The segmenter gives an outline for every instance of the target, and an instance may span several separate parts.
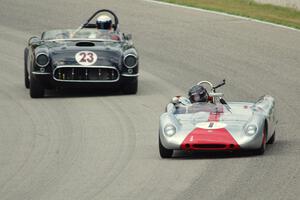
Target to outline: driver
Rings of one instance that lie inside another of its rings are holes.
[[[109,16],[105,15],[102,15],[98,17],[96,21],[96,25],[97,29],[107,31],[111,31],[112,29],[112,20]]]
[[[101,36],[110,36],[110,39],[115,40],[120,40],[120,37],[116,34],[114,32],[112,22],[112,18],[107,15],[102,15],[98,17],[96,21],[96,28],[101,32]]]
[[[173,103],[176,107],[180,107],[182,105],[184,106],[193,104],[194,103],[208,103],[208,102],[212,103],[213,99],[209,95],[207,91],[204,87],[199,85],[195,85],[189,90],[188,95],[189,97],[187,98],[183,96],[176,96],[171,99],[171,103]]]
[[[189,94],[189,99],[191,103],[204,102],[208,102],[210,100],[209,97],[207,90],[202,86],[198,85],[196,85],[192,87],[189,91],[188,96]]]

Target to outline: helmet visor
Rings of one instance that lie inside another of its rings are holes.
[[[201,98],[199,94],[195,94],[191,96],[192,103],[193,102],[199,102]]]
[[[97,28],[100,29],[108,30],[111,29],[112,22],[110,21],[107,21],[103,22],[97,22]]]
[[[202,92],[200,93],[196,93],[192,94],[191,99],[192,102],[206,102],[207,100],[207,96],[206,92]]]

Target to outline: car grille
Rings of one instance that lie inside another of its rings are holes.
[[[226,145],[222,144],[193,144],[194,149],[195,148],[199,148],[200,149],[202,148],[205,149],[203,148],[208,149],[210,148],[215,149],[221,149],[226,148]]]
[[[53,76],[56,81],[71,82],[114,82],[119,80],[119,74],[118,70],[114,67],[108,66],[59,66],[53,70]]]

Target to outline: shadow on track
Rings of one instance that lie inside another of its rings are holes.
[[[268,156],[269,151],[267,148],[264,155],[257,155],[250,151],[244,151],[224,152],[217,152],[219,151],[213,152],[206,152],[196,151],[192,152],[176,151],[174,153],[172,159],[179,160],[183,159],[181,160],[191,159],[189,160],[196,159],[227,159],[251,157],[261,157]]]
[[[52,90],[47,90],[44,98],[68,98],[95,97],[115,96],[128,96],[130,95],[123,94],[120,90],[116,89],[104,89],[86,88],[64,88],[60,89]]]

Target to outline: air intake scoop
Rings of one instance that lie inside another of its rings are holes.
[[[91,47],[96,45],[92,42],[79,42],[75,44],[77,45],[75,46],[86,47]]]

